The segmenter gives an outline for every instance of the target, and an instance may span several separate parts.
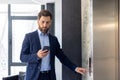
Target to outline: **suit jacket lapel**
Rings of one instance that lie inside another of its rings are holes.
[[[50,50],[50,57],[52,60],[52,54],[53,56],[52,51],[53,41],[51,40],[53,40],[51,35],[49,33],[49,38]]]
[[[41,49],[41,44],[39,38],[38,32],[36,31],[35,30],[35,34],[34,37],[35,35],[35,40],[37,44],[36,43],[38,50]]]
[[[49,44],[51,47],[52,43],[52,42],[50,34],[48,35],[49,37]]]

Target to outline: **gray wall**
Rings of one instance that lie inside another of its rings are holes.
[[[51,27],[49,31],[52,35],[55,35],[55,4],[53,3],[47,3],[46,6],[47,6],[47,10],[49,10],[52,14],[52,22]]]
[[[65,55],[67,55],[72,62],[74,62],[76,65],[81,66],[82,62],[81,64],[82,60],[81,62],[81,1],[79,0],[62,0],[62,44]],[[62,70],[62,80],[81,80],[81,76],[82,75],[75,73],[63,65]]]

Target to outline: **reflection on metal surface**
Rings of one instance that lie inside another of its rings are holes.
[[[114,30],[115,28],[115,23],[103,23],[105,24],[101,24],[97,25],[97,27],[98,29],[103,31],[104,30]]]
[[[117,0],[93,0],[93,34],[94,32],[93,37],[93,45],[94,61],[94,79],[97,80],[119,80],[117,79],[118,75],[117,61],[118,51],[118,26],[116,24],[119,22],[116,19],[116,17],[118,17],[117,13],[116,8],[117,8],[117,4],[115,3],[118,3]]]

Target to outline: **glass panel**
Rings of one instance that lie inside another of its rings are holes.
[[[38,28],[36,26],[38,25],[36,23],[38,22],[35,20],[13,20],[12,23],[12,61],[15,62],[20,62],[20,54],[22,43],[26,32],[27,33],[35,30]]]
[[[14,16],[37,16],[38,12],[41,10],[41,6],[40,5],[30,4],[12,4],[11,7],[11,15]]]
[[[0,80],[2,80],[2,76],[3,77],[8,75],[8,26],[7,28],[8,24],[8,21],[7,8],[9,6],[5,5],[1,4],[3,5],[1,5],[0,3],[0,73],[1,71],[0,76]]]
[[[11,75],[18,75],[20,71],[21,72],[25,72],[26,70],[26,66],[11,66]]]
[[[8,11],[8,7],[7,4],[0,4],[0,13],[7,12]]]

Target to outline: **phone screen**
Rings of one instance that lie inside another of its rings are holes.
[[[45,46],[44,45],[43,50],[50,50],[50,47],[49,46]]]

